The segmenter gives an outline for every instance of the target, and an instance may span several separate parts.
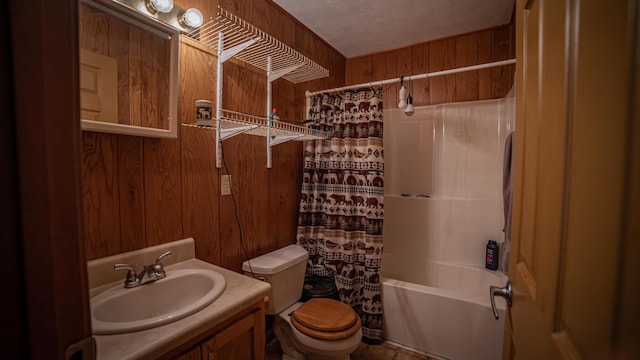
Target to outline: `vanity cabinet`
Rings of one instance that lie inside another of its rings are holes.
[[[187,360],[263,360],[265,351],[265,301],[259,301],[230,319],[204,333],[186,344],[182,345],[162,359]],[[171,355],[176,353],[179,355]]]
[[[179,360],[201,360],[202,356],[201,354],[202,354],[200,346],[197,346],[186,353],[174,359]]]

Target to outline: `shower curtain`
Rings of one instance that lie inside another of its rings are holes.
[[[341,300],[353,307],[361,318],[364,340],[375,343],[382,338],[382,312],[380,274],[382,251],[384,162],[383,157],[383,128],[381,91],[369,89],[344,93],[340,95],[321,94],[313,98],[309,112],[310,120],[308,127],[329,132],[332,137],[324,140],[307,141],[305,151],[302,189],[297,234],[297,243],[309,252],[307,275],[330,276],[334,278]]]

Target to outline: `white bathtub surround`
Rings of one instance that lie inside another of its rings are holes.
[[[504,286],[508,278],[500,272],[484,269],[485,244],[491,239],[503,242],[502,164],[505,138],[513,130],[514,98],[505,99],[446,104],[416,108],[416,112],[410,119],[399,110],[388,110],[385,114],[385,144],[386,160],[384,250],[382,263],[384,318],[384,338],[446,359],[496,359],[501,358],[504,316],[495,321],[490,307],[489,286]],[[505,305],[503,299],[496,299],[500,314],[504,315]]]
[[[94,335],[97,346],[97,358],[101,360],[155,359],[216,325],[230,318],[243,309],[266,297],[270,288],[269,284],[208,263],[195,258],[194,243],[193,238],[189,238],[173,242],[90,261],[87,265],[91,297],[119,284],[124,284],[125,272],[113,271],[113,263],[120,262],[135,264],[139,266],[153,263],[158,255],[167,251],[172,251],[172,255],[163,260],[167,272],[182,269],[208,269],[216,271],[225,277],[227,285],[222,295],[211,304],[196,313],[166,325],[136,332],[112,335]]]

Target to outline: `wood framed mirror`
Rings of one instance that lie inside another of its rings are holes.
[[[80,113],[82,130],[163,138],[177,138],[177,76],[179,31],[126,6],[110,1],[80,0],[79,5],[80,87],[81,106]]]

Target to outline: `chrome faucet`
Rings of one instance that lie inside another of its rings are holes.
[[[154,264],[144,266],[140,274],[136,273],[134,266],[129,264],[114,264],[114,270],[127,270],[124,288],[131,288],[135,287],[164,278],[166,274],[161,260],[165,257],[172,254],[172,251],[167,251],[157,258]]]

